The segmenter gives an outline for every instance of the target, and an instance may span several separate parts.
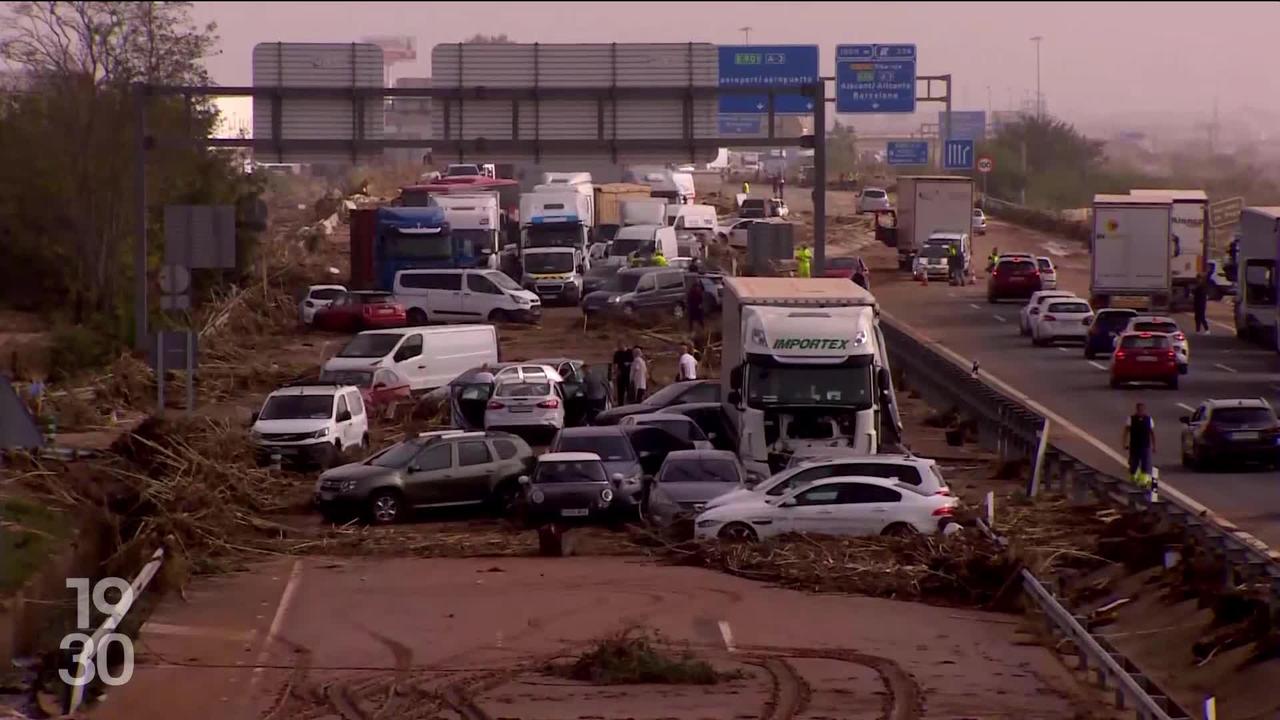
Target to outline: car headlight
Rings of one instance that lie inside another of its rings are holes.
[[[257,430],[251,430],[249,434],[250,434],[250,439],[255,442],[261,441],[263,436],[261,432]]]
[[[696,523],[696,527],[701,528],[707,528],[712,527],[716,525],[721,524],[721,521],[713,519],[705,519],[703,520],[698,520]]]
[[[534,489],[530,494],[530,501],[535,504],[542,503],[545,499],[544,492],[538,489]]]
[[[621,296],[611,296],[608,300],[609,303],[617,303],[621,301]]]
[[[353,479],[352,479],[342,481],[339,488],[341,492],[349,492],[355,489],[357,482]]]
[[[600,497],[603,503],[608,503],[612,501],[614,495],[611,489],[606,488],[601,491]]]
[[[312,433],[311,437],[316,439],[323,438],[328,436],[330,431],[328,426],[326,426]]]

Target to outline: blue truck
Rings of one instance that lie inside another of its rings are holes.
[[[408,269],[489,267],[489,258],[486,254],[473,255],[474,243],[460,242],[453,236],[443,208],[435,205],[410,207],[385,206],[374,209],[360,209],[352,211],[350,227],[351,288],[392,290],[396,273]]]

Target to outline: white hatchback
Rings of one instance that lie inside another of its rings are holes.
[[[484,416],[485,430],[532,431],[539,430],[553,432],[563,428],[565,419],[564,401],[559,381],[544,374],[499,377]]]
[[[305,325],[311,325],[317,312],[321,309],[328,307],[339,296],[347,292],[347,287],[337,284],[317,284],[309,287],[299,306],[299,319]]]
[[[1049,290],[1053,290],[1057,288],[1057,278],[1056,269],[1051,259],[1046,256],[1040,256],[1035,259],[1037,265],[1037,269],[1040,274],[1042,289]]]
[[[1028,302],[1020,311],[1019,331],[1022,336],[1030,335],[1032,326],[1035,320],[1043,309],[1045,303],[1055,298],[1076,298],[1075,294],[1067,291],[1045,290],[1034,292]]]
[[[1034,320],[1032,326],[1032,343],[1037,346],[1046,346],[1060,340],[1085,340],[1094,317],[1093,310],[1085,300],[1078,298],[1055,298],[1046,303],[1044,309]]]
[[[934,534],[954,532],[948,526],[960,527],[952,521],[959,500],[949,495],[923,495],[903,489],[893,480],[871,477],[845,476],[826,479],[798,488],[778,497],[753,499],[722,505],[705,511],[695,519],[695,534],[697,538],[753,541],[789,533],[843,536]]]

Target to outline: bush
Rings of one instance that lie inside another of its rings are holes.
[[[65,380],[85,371],[104,367],[117,355],[120,348],[117,340],[110,334],[94,327],[83,325],[63,325],[55,328],[51,335],[49,353],[49,380],[54,381]]]

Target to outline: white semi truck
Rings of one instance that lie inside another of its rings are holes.
[[[1273,346],[1280,352],[1280,307],[1277,303],[1280,278],[1280,207],[1245,207],[1240,220],[1241,235],[1236,248],[1237,268],[1237,296],[1234,308],[1234,323],[1237,336],[1247,340]]]
[[[900,176],[897,181],[897,194],[896,235],[900,269],[911,269],[915,257],[924,247],[929,237],[936,233],[950,233],[971,234],[973,218],[973,183],[970,178],[959,176]]]
[[[521,227],[519,254],[523,271],[520,281],[524,287],[536,293],[546,303],[562,302],[575,305],[581,297],[585,270],[589,267],[587,252],[590,235],[593,196],[575,188],[562,186],[521,195],[520,209]]]
[[[1172,202],[1168,197],[1099,194],[1094,197],[1090,297],[1093,308],[1121,306],[1154,311],[1168,309],[1171,299]]]
[[[1129,195],[1145,198],[1151,197],[1166,198],[1172,202],[1171,213],[1171,231],[1170,270],[1173,304],[1182,307],[1190,307],[1192,303],[1192,292],[1198,277],[1206,271],[1208,235],[1208,195],[1202,190],[1132,189]]]
[[[885,342],[879,324],[877,302],[872,294],[846,279],[820,278],[727,277],[723,291],[722,402],[741,461],[754,476],[767,476],[783,468],[796,450],[814,448],[851,448],[870,455],[900,441],[901,426],[897,410]]]
[[[501,250],[500,242],[501,216],[497,192],[479,192],[464,194],[446,194],[434,196],[431,200],[443,209],[453,243],[459,255],[473,257],[480,260],[479,266],[498,269]]]

